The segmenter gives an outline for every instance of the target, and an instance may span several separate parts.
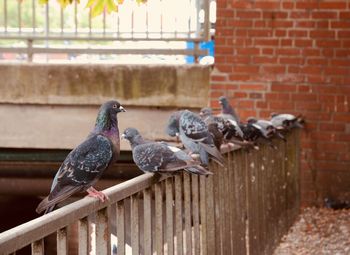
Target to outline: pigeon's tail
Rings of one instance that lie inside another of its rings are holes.
[[[213,159],[214,160],[218,163],[223,166],[226,164],[226,160],[224,158],[221,154],[219,150],[215,147],[210,146],[201,142],[199,142],[200,147],[205,150],[205,152],[211,155]],[[204,164],[208,164],[208,162],[203,162]],[[201,160],[202,158],[202,152],[201,154]]]
[[[190,173],[201,175],[205,175],[206,176],[214,174],[203,167],[199,165],[197,165],[195,166],[185,168],[186,171]]]
[[[39,214],[45,211],[44,215],[45,214],[50,212],[55,208],[56,204],[57,204],[69,197],[73,194],[81,190],[81,187],[73,186],[67,186],[62,189],[57,193],[56,193],[54,197],[47,197],[40,202],[36,209],[36,212]]]

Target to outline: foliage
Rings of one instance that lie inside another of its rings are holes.
[[[86,6],[86,8],[91,8],[91,16],[94,17],[101,15],[105,10],[107,13],[116,12],[118,11],[118,6],[122,4],[123,4],[124,0],[89,0]],[[71,4],[75,1],[79,4],[80,0],[56,0],[62,7],[63,8],[70,4]],[[39,0],[39,2],[43,4],[47,4],[49,0]],[[140,4],[145,2],[148,0],[135,0],[136,2]]]

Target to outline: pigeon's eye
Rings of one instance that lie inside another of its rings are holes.
[[[118,106],[119,105],[115,104],[114,103],[113,108],[118,108]]]

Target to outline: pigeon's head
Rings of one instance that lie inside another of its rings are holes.
[[[125,139],[131,142],[136,138],[134,137],[140,136],[140,134],[138,130],[134,128],[127,128],[127,130],[126,128],[121,136],[122,139]]]
[[[110,115],[115,115],[120,112],[126,112],[126,111],[121,105],[118,101],[114,100],[110,100],[112,101],[108,101],[101,106],[100,111],[100,112],[104,112]]]
[[[212,115],[212,109],[209,107],[205,107],[201,109],[199,113],[199,115],[203,118],[208,117]]]
[[[219,96],[219,104],[223,106],[224,107],[228,106],[229,104],[229,103],[226,97],[225,96],[221,96],[220,98]]]
[[[181,115],[184,112],[182,111],[175,111],[170,117],[168,121],[168,123],[166,129],[166,133],[170,136],[174,137],[175,136],[179,133],[179,122]]]
[[[247,123],[248,123],[252,124],[257,122],[257,119],[254,117],[248,117],[247,119]]]

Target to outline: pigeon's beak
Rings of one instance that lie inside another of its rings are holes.
[[[121,139],[124,140],[126,136],[125,136],[124,132],[121,136]]]
[[[121,112],[126,112],[126,111],[121,105],[119,108],[120,113]]]

